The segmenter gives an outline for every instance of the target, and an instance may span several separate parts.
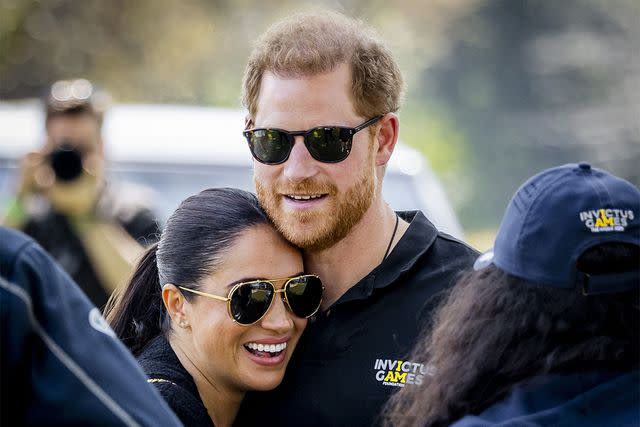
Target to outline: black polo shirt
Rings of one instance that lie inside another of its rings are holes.
[[[460,272],[470,267],[477,256],[477,252],[454,238],[438,232],[422,213],[413,211],[398,213],[410,226],[389,256],[376,268],[349,290],[327,310],[310,320],[287,369],[283,383],[275,391],[247,394],[235,425],[322,426],[368,426],[375,424],[382,407],[391,394],[400,387],[427,381],[425,367],[405,359],[442,296],[455,282]]]

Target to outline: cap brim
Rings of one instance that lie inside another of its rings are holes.
[[[474,263],[473,268],[473,269],[477,271],[485,268],[492,264],[493,264],[494,256],[494,252],[492,247],[491,249],[490,249],[479,256]]]

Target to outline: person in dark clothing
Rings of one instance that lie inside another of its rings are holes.
[[[262,210],[253,194],[237,189],[210,189],[186,199],[169,219],[158,243],[150,248],[138,265],[129,284],[115,299],[106,316],[116,333],[138,358],[147,375],[186,426],[231,426],[246,392],[252,390],[269,390],[278,385],[309,317],[315,314],[322,302],[323,288],[318,276],[304,274],[301,253],[282,238]]]
[[[144,190],[129,183],[109,183],[105,178],[104,168],[105,164],[104,145],[101,135],[102,111],[99,95],[94,93],[91,83],[83,79],[55,82],[46,101],[45,120],[47,139],[41,150],[27,154],[21,163],[21,175],[15,200],[7,211],[4,224],[21,230],[32,237],[55,258],[80,286],[94,304],[102,308],[115,288],[123,284],[131,271],[135,257],[142,252],[143,248],[156,240],[159,229],[153,214],[145,201]]]
[[[543,171],[523,184],[511,200],[497,234],[494,248],[478,258],[473,269],[463,277],[436,315],[432,330],[421,339],[411,357],[428,366],[432,376],[422,386],[399,391],[389,402],[384,417],[389,426],[442,426],[469,427],[500,426],[640,426],[640,190],[628,182],[584,163],[565,165]]]
[[[323,11],[290,16],[270,28],[257,42],[246,67],[243,88],[243,102],[248,111],[245,134],[254,162],[254,180],[259,201],[285,238],[303,250],[306,270],[321,277],[327,285],[321,313],[310,323],[281,385],[274,392],[249,394],[239,416],[238,425],[355,425],[370,426],[393,390],[426,381],[426,367],[405,358],[441,294],[455,282],[458,272],[471,266],[477,252],[460,242],[438,231],[421,212],[396,212],[385,202],[381,191],[386,166],[392,155],[398,139],[400,107],[403,87],[402,75],[389,49],[362,23],[335,12]]]
[[[115,336],[96,307],[91,304],[79,288],[37,243],[19,231],[0,226],[0,425],[32,425],[65,426],[73,425],[180,426],[178,420],[155,390],[146,381],[146,377],[130,353]]]

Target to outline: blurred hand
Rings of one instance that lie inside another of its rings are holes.
[[[20,165],[20,171],[17,191],[17,195],[20,199],[31,196],[45,193],[53,184],[55,177],[51,168],[46,166],[46,156],[40,152],[30,152],[22,158]]]
[[[103,168],[103,161],[97,154],[90,154],[84,157],[82,161],[83,169],[81,174],[75,179],[68,181],[58,179],[50,165],[48,159],[49,152],[30,152],[22,159],[20,178],[18,185],[18,197],[23,200],[36,195],[43,196],[49,200],[53,208],[64,215],[73,218],[91,216],[94,212],[96,204],[102,184]]]

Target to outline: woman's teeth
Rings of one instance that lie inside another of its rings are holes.
[[[245,344],[245,347],[250,350],[261,352],[275,353],[279,353],[283,351],[287,347],[287,343],[285,342],[277,344],[259,344],[254,342]]]

